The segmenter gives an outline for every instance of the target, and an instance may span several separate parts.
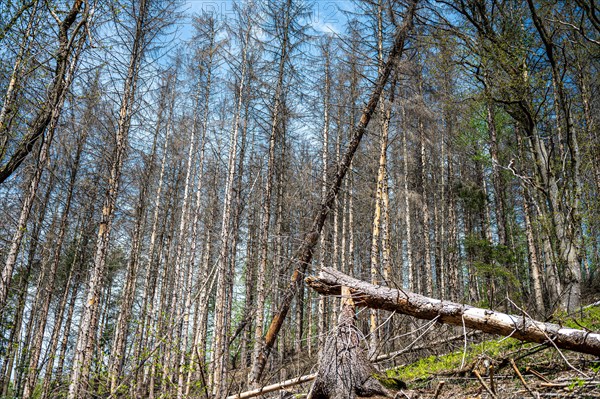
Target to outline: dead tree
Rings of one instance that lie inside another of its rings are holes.
[[[354,278],[331,268],[324,268],[317,277],[308,277],[305,282],[322,295],[338,295],[342,293],[341,287],[348,287],[353,299],[357,305],[397,312],[428,320],[435,320],[441,323],[456,325],[479,330],[483,332],[507,336],[526,342],[545,343],[561,349],[567,349],[598,356],[600,352],[600,333],[594,333],[576,329],[562,327],[555,324],[536,321],[526,316],[511,315],[458,303],[430,298],[403,290],[374,285]]]
[[[312,260],[313,254],[326,220],[332,208],[350,165],[373,114],[390,75],[397,61],[401,56],[404,50],[406,40],[413,27],[413,18],[417,8],[418,0],[413,0],[410,4],[405,16],[404,22],[396,31],[393,44],[382,72],[379,74],[372,93],[362,112],[359,121],[353,130],[350,142],[338,166],[324,200],[316,212],[311,228],[305,235],[287,269],[294,270],[289,285],[283,293],[279,307],[274,314],[270,325],[264,336],[264,345],[261,351],[257,356],[249,381],[253,384],[259,383],[261,377],[269,355],[289,310],[293,299],[300,285],[301,279]]]
[[[346,287],[341,287],[342,297],[342,304],[337,327],[329,336],[326,341],[319,362],[318,374],[308,395],[308,399],[352,399],[356,397],[369,397],[377,395],[393,397],[376,378],[377,371],[369,360],[367,351],[364,345],[364,338],[355,323],[355,307],[350,290]]]

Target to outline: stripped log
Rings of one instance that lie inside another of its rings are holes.
[[[256,389],[229,396],[225,399],[246,399],[258,396],[287,388],[305,383],[314,380],[317,375],[316,373],[311,374],[293,378],[288,380],[279,382],[266,386]]]
[[[537,321],[525,316],[510,315],[491,310],[473,307],[468,305],[435,299],[398,289],[375,285],[354,278],[330,268],[324,268],[317,277],[307,277],[306,283],[322,295],[340,295],[342,286],[348,287],[357,306],[394,311],[422,319],[431,320],[436,319],[441,323],[463,326],[487,333],[509,336],[522,341],[551,344],[561,349],[567,349],[599,356],[600,352],[600,334],[569,328],[564,328],[556,324]]]

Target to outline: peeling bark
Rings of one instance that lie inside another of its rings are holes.
[[[540,322],[524,316],[510,315],[491,310],[473,307],[468,305],[434,299],[406,291],[380,286],[376,286],[349,276],[327,267],[316,277],[307,277],[306,283],[321,294],[326,295],[340,295],[342,286],[349,287],[352,297],[358,306],[389,310],[428,320],[436,319],[440,323],[462,326],[479,330],[483,332],[507,336],[523,341],[547,344],[551,340],[553,345],[561,349],[567,349],[599,356],[600,352],[600,333],[593,333],[571,328],[564,328],[556,324]]]

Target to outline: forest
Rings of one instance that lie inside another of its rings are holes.
[[[350,324],[371,360],[411,346],[430,346],[458,334],[458,349],[478,337],[463,327],[429,324],[386,308],[354,307],[338,287],[314,289],[315,277],[327,269],[371,284],[431,298],[554,322],[600,300],[600,5],[594,0],[223,0],[0,0],[0,398],[225,398],[231,395],[313,372],[318,362],[332,353],[325,340]]]

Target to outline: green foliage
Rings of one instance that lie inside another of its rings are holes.
[[[485,356],[494,359],[502,358],[508,353],[521,346],[526,348],[536,344],[524,343],[511,337],[503,339],[486,341],[468,346],[466,352],[459,351],[439,356],[433,355],[406,366],[402,366],[386,371],[387,378],[405,381],[415,381],[427,379],[432,375],[447,372],[455,372],[460,369],[464,358],[464,365],[472,364],[478,358]],[[595,331],[600,331],[600,305],[580,311],[578,314],[569,316],[563,313],[554,314],[555,322],[565,327]],[[600,369],[600,362],[591,367],[597,373]],[[578,385],[577,380],[573,384]]]
[[[396,377],[380,374],[373,374],[373,377],[379,381],[384,387],[389,389],[396,390],[406,389],[406,383],[400,379]]]
[[[494,358],[520,344],[520,341],[510,338],[502,340],[485,341],[477,344],[472,344],[468,346],[466,352],[459,351],[440,356],[433,355],[426,358],[420,359],[416,362],[407,366],[394,368],[387,371],[388,378],[396,378],[405,381],[414,381],[428,378],[433,374],[460,370],[464,355],[464,365],[471,363],[478,357],[483,355]]]
[[[569,315],[563,312],[556,312],[553,316],[554,322],[565,327],[580,329],[596,332],[600,332],[600,306],[595,306],[576,312],[575,314]]]
[[[477,212],[479,212],[483,210],[485,206],[487,198],[483,190],[480,186],[473,182],[466,181],[464,182],[459,182],[455,185],[455,189],[458,197],[462,202],[467,209]]]
[[[471,263],[477,275],[489,277],[493,277],[505,279],[509,283],[513,285],[518,285],[518,279],[514,274],[507,266],[515,263],[515,257],[513,251],[505,245],[497,244],[493,244],[487,240],[483,239],[476,235],[471,234],[466,236],[464,243],[467,254],[472,261]]]

